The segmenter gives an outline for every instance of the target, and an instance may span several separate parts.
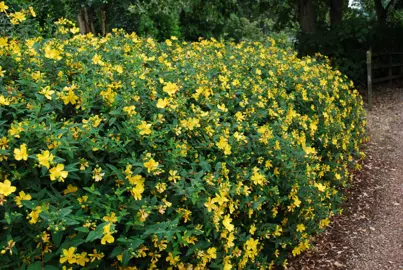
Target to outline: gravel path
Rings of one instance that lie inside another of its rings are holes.
[[[289,269],[343,269],[366,270],[381,270],[386,269],[403,270],[403,88],[393,88],[375,92],[374,105],[373,111],[368,113],[368,127],[371,140],[365,147],[367,157],[363,164],[363,170],[357,174],[351,187],[347,192],[348,199],[343,206],[344,214],[335,218],[331,226],[315,240],[315,245],[311,251],[291,260]]]

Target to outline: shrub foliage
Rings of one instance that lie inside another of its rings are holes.
[[[117,30],[103,38],[72,34],[77,31],[68,20],[57,21],[58,31],[53,39],[0,37],[0,221],[2,229],[0,236],[0,265],[12,269],[51,269],[64,266],[68,269],[111,267],[132,269],[159,268],[252,268],[285,264],[289,252],[295,255],[309,248],[311,236],[328,225],[330,217],[339,212],[340,188],[346,184],[359,156],[359,144],[365,140],[362,101],[350,82],[337,71],[332,70],[325,59],[307,57],[300,59],[292,50],[279,48],[272,38],[263,43],[234,43],[203,40],[193,43],[180,42],[174,37],[161,43]]]

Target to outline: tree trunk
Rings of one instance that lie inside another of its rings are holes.
[[[342,22],[344,1],[342,0],[329,0],[330,14],[330,18],[331,26],[334,26],[339,24]]]
[[[386,24],[388,13],[389,9],[394,7],[393,6],[396,4],[396,0],[390,0],[386,7],[383,7],[382,0],[374,0],[375,7],[377,18],[379,24]]]
[[[90,15],[87,8],[85,7],[83,7],[79,12],[77,16],[78,21],[81,34],[86,35],[84,34],[91,33],[95,34],[95,31],[94,24]]]
[[[386,22],[387,17],[387,13],[385,9],[382,4],[382,0],[374,0],[375,4],[375,8],[377,17],[378,23],[383,24],[387,23]]]
[[[299,0],[298,3],[299,19],[300,25],[302,32],[307,33],[312,33],[316,32],[316,15],[312,0]]]
[[[106,6],[104,6],[101,11],[101,18],[102,34],[104,36],[106,36],[107,31],[106,18]]]
[[[78,24],[80,29],[80,33],[83,35],[87,33],[87,31],[84,17],[82,9],[78,12],[77,16]]]

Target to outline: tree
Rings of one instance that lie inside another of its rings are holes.
[[[94,22],[91,10],[87,7],[83,6],[78,12],[77,17],[78,23],[80,30],[81,34],[93,33],[94,34],[96,33],[95,30]]]
[[[389,1],[384,8],[383,1],[381,0],[374,0],[376,14],[377,16],[378,23],[382,24],[386,24],[388,13],[389,10],[396,4],[396,0],[389,0]]]
[[[312,0],[299,0],[298,11],[298,13],[299,21],[302,32],[307,33],[312,33],[316,32],[316,12]]]
[[[343,15],[344,1],[342,0],[329,0],[330,16],[330,22],[332,26],[340,24],[342,20]]]

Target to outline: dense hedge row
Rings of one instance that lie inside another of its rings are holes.
[[[71,34],[71,23],[60,19],[58,36],[51,39],[34,38],[25,40],[8,37],[0,37],[0,220],[2,231],[0,235],[0,265],[10,269],[36,269],[66,266],[76,269],[116,266],[129,269],[162,268],[196,269],[211,268],[252,268],[285,264],[290,250],[294,256],[310,247],[310,237],[329,224],[329,218],[339,211],[341,196],[338,191],[348,180],[356,158],[360,156],[359,145],[364,139],[364,114],[361,98],[344,76],[330,68],[326,61],[309,58],[298,59],[294,52],[277,47],[273,39],[263,43],[225,43],[206,39],[195,43],[180,42],[173,37],[162,44],[118,31],[101,38]]]

